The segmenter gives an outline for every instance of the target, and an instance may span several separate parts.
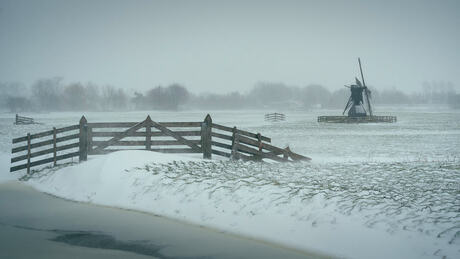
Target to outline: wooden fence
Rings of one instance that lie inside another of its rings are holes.
[[[274,122],[281,121],[285,121],[286,119],[286,118],[285,114],[279,113],[271,113],[269,114],[265,114],[265,120],[268,121]]]
[[[318,122],[337,123],[375,123],[380,122],[393,123],[397,121],[397,117],[395,116],[365,116],[359,117],[339,116],[319,116],[317,119]]]
[[[20,117],[17,113],[15,119],[15,123],[16,125],[31,124],[35,124],[34,119],[32,118],[21,116]]]
[[[79,142],[72,142],[72,140],[78,140],[80,136],[79,129],[79,125],[74,125],[58,129],[54,128],[51,130],[35,134],[27,134],[27,136],[16,138],[12,140],[13,146],[20,145],[12,148],[12,154],[20,153],[20,154],[11,158],[11,164],[21,162],[23,163],[10,167],[10,172],[11,172],[23,169],[27,169],[28,174],[30,172],[30,168],[33,167],[49,163],[56,165],[57,161],[74,157],[79,156],[80,152],[74,149],[79,147]],[[40,157],[41,159],[32,162],[30,159]],[[31,143],[33,139],[35,143]]]
[[[80,161],[86,161],[88,155],[99,155],[121,150],[147,150],[165,153],[202,153],[204,159],[211,159],[213,154],[234,159],[255,160],[269,159],[281,162],[289,161],[310,160],[310,158],[292,152],[289,147],[282,149],[270,144],[271,139],[258,133],[253,133],[243,130],[214,123],[208,114],[203,122],[155,122],[149,116],[142,122],[113,122],[89,123],[83,115],[79,124],[63,128],[26,136],[19,138],[13,139],[13,144],[27,142],[27,145],[12,148],[12,153],[26,151],[26,153],[10,159],[12,163],[27,160],[27,162],[10,168],[11,172],[24,169],[29,173],[31,167],[53,162],[55,166],[57,161],[78,156]],[[53,153],[51,157],[31,162],[31,158]],[[36,143],[30,143],[34,139],[38,139],[52,135],[52,139],[42,140]],[[56,135],[77,129],[77,134],[69,134],[60,137]],[[52,144],[51,148],[32,152],[34,148],[46,146]],[[56,145],[60,143],[78,138],[78,142]],[[68,150],[78,148],[77,151],[70,152]],[[65,150],[66,154],[59,154]]]

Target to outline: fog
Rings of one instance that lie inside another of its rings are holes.
[[[126,257],[149,255],[164,258],[431,258],[460,258],[460,0],[117,0],[0,0],[0,258],[77,258]]]
[[[295,110],[305,110],[323,108],[343,108],[350,94],[350,89],[343,87],[330,91],[322,85],[312,84],[303,87],[287,85],[283,83],[265,82],[258,82],[246,94],[235,91],[223,94],[211,93],[204,93],[198,94],[191,92],[184,86],[177,84],[153,87],[144,91],[133,91],[108,85],[102,86],[91,83],[66,83],[60,78],[39,79],[29,86],[14,83],[0,83],[0,110],[15,112],[40,111],[116,111],[139,110],[163,110],[174,111],[190,109],[212,109],[217,110],[240,109]],[[372,103],[379,105],[429,105],[448,106],[452,108],[459,108],[460,100],[460,94],[456,94],[453,84],[442,82],[424,82],[423,91],[406,94],[400,90],[395,88],[380,91],[370,86]]]
[[[38,1],[0,0],[0,82],[36,86],[36,81],[45,78],[62,78],[66,85],[75,82],[92,82],[100,86],[110,85],[123,89],[130,99],[134,91],[145,93],[156,86],[182,85],[194,94],[213,93],[225,96],[237,91],[244,96],[250,96],[254,86],[261,82],[280,82],[288,86],[305,87],[312,84],[323,85],[331,94],[352,81],[358,73],[356,57],[362,58],[366,80],[382,93],[386,89],[395,89],[409,95],[415,92],[424,92],[424,82],[444,82],[455,87],[460,86],[460,54],[459,50],[460,4],[457,0],[433,1],[189,1],[149,1],[145,0],[125,1],[70,1],[48,0]]]

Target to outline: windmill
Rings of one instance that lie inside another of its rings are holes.
[[[342,115],[343,115],[348,111],[348,116],[318,116],[317,120],[318,122],[335,123],[375,123],[384,122],[393,123],[397,121],[397,116],[377,116],[373,115],[373,113],[370,101],[371,97],[371,92],[366,85],[364,79],[360,58],[358,58],[359,65],[361,77],[362,82],[357,78],[355,78],[355,84],[347,86],[350,89],[351,93]]]
[[[360,58],[358,58],[359,65],[361,76],[362,82],[357,78],[355,78],[355,82],[356,83],[346,87],[350,88],[351,92],[351,96],[350,96],[343,112],[344,115],[348,109],[348,117],[358,117],[373,116],[370,100],[371,96],[371,92],[365,84]],[[367,106],[367,112],[365,107],[365,106]]]

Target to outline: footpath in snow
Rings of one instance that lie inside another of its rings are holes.
[[[444,256],[455,259],[460,254],[458,242],[458,220],[458,190],[452,187],[458,179],[458,165],[445,163],[441,166],[428,163],[417,164],[408,169],[406,165],[390,164],[348,164],[316,165],[312,163],[274,164],[234,161],[210,161],[191,156],[164,154],[145,151],[122,151],[103,156],[90,157],[87,162],[65,167],[58,167],[37,172],[25,182],[41,191],[72,200],[143,211],[221,230],[278,243],[295,248],[354,258],[438,258]]]

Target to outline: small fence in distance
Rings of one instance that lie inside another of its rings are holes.
[[[19,116],[17,113],[15,119],[15,124],[17,125],[34,124],[36,123],[33,118],[26,117],[22,116]]]
[[[279,113],[268,113],[270,114],[265,114],[265,121],[269,121],[273,122],[284,121],[286,120],[286,118],[285,114]]]
[[[149,116],[142,122],[101,122],[89,123],[83,115],[79,124],[35,134],[13,139],[13,144],[26,142],[28,144],[12,148],[12,153],[26,152],[11,159],[11,164],[26,160],[23,164],[12,166],[10,172],[25,169],[30,173],[30,168],[48,163],[53,163],[78,156],[80,161],[86,161],[88,155],[99,155],[121,150],[147,150],[165,153],[203,153],[203,158],[211,159],[213,154],[230,158],[258,161],[268,159],[280,162],[306,160],[311,159],[293,152],[288,147],[283,149],[270,144],[271,139],[258,133],[254,133],[214,123],[208,114],[203,122],[155,122]],[[30,159],[46,155],[50,156],[36,161]],[[36,143],[30,143],[35,139],[47,138]],[[78,142],[66,143],[77,139]],[[42,149],[36,151],[37,147]]]

